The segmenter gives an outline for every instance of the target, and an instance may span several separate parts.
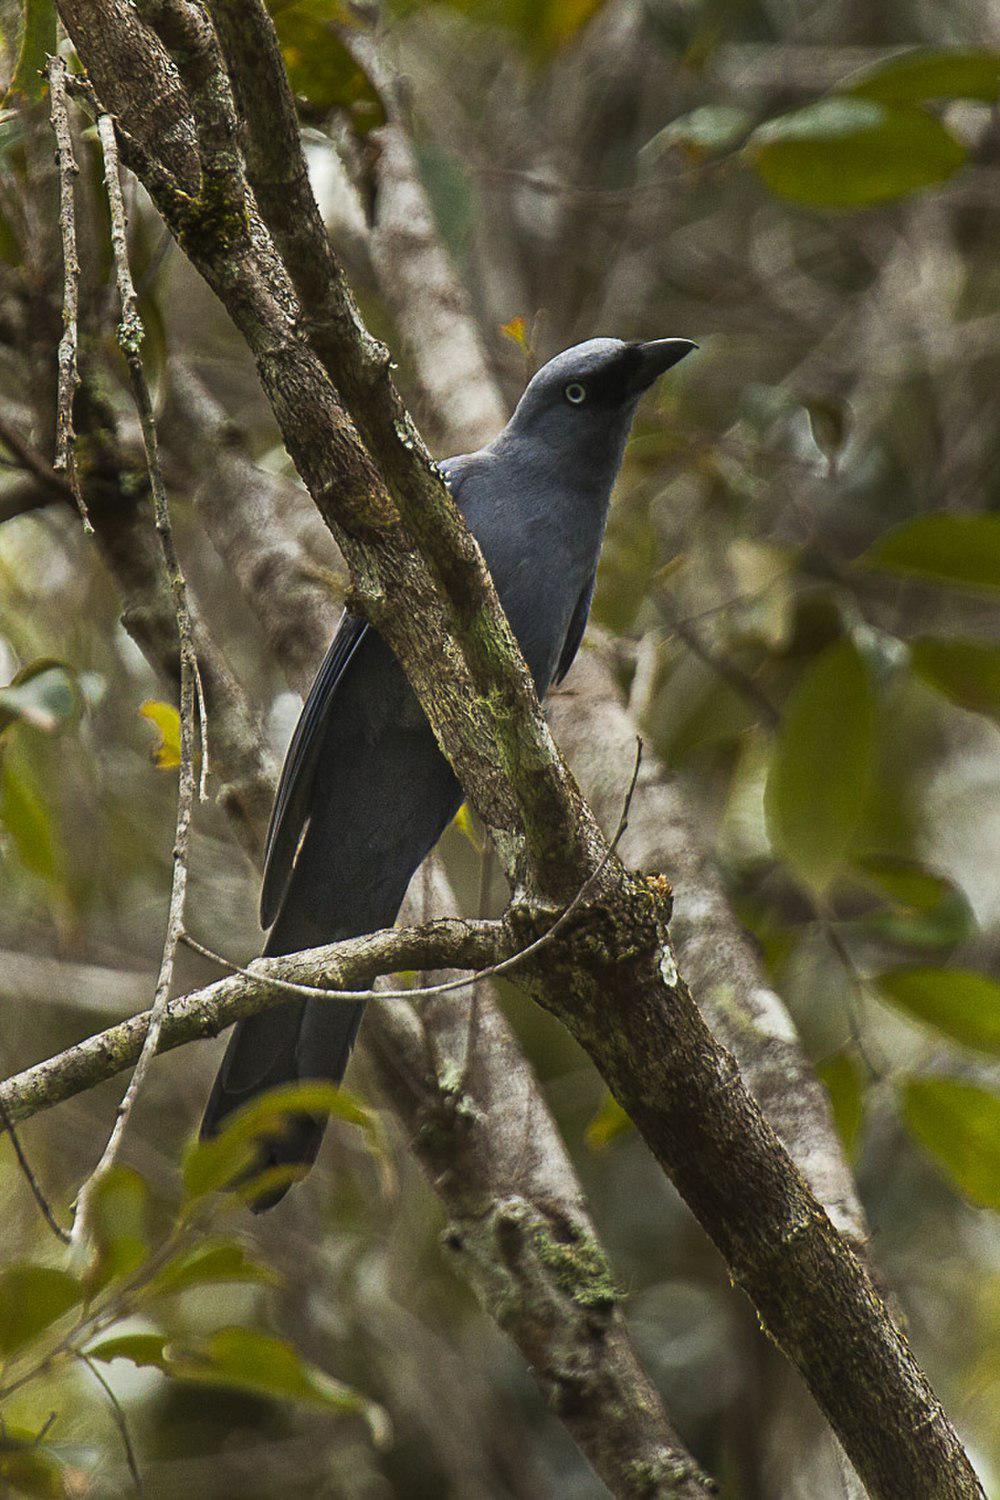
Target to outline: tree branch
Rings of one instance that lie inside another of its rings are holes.
[[[428,924],[420,928],[390,929],[285,958],[261,959],[250,966],[253,978],[240,973],[167,1002],[158,1047],[160,1053],[201,1038],[214,1036],[236,1021],[285,1000],[285,994],[271,982],[273,978],[332,990],[367,985],[380,974],[433,967],[479,968],[506,954],[498,947],[503,934],[500,924],[453,920]],[[15,1124],[91,1088],[131,1066],[139,1056],[150,1027],[152,1011],[145,1011],[90,1037],[54,1057],[32,1067],[0,1084],[0,1104]],[[329,1003],[338,1003],[334,993]]]
[[[826,1094],[803,1055],[791,1017],[763,973],[752,946],[735,919],[691,811],[655,756],[647,753],[640,779],[640,791],[622,848],[633,868],[669,870],[676,890],[671,932],[701,1010],[716,1037],[735,1054],[745,1081],[836,1226],[860,1250],[868,1245],[865,1216],[833,1125]],[[623,707],[615,678],[599,649],[583,650],[561,691],[552,698],[551,715],[558,737],[603,823],[614,819],[623,780],[620,759],[637,730]]]

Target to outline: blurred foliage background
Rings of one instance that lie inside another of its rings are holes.
[[[697,806],[732,898],[828,1087],[872,1227],[872,1254],[926,1367],[987,1477],[1000,1484],[1000,1269],[994,1211],[1000,1208],[1000,643],[1000,430],[994,416],[1000,376],[1000,17],[984,0],[824,0],[806,7],[779,0],[395,0],[380,42],[402,71],[423,180],[509,401],[539,361],[587,336],[691,336],[702,346],[642,409],[616,496],[594,609],[648,740]],[[586,1497],[602,1491],[440,1248],[441,1211],[398,1138],[378,1148],[346,1120],[335,1125],[319,1168],[276,1214],[256,1222],[219,1208],[232,1280],[203,1275],[155,1309],[175,1340],[204,1341],[221,1320],[292,1335],[310,1392],[255,1386],[213,1392],[121,1358],[103,1371],[126,1408],[151,1496]],[[120,621],[121,600],[72,510],[39,488],[9,436],[0,439],[0,968],[0,1056],[6,1074],[149,1002],[163,932],[176,786],[170,708]],[[806,1403],[723,1275],[719,1260],[563,1031],[511,992],[505,999],[582,1175],[645,1359],[687,1441],[738,1500],[821,1494],[801,1463]],[[1,8],[8,96],[0,123],[0,398],[4,423],[49,455],[61,276],[52,138],[36,71],[52,41],[50,10]],[[203,377],[263,467],[285,475],[301,541],[334,592],[343,578],[331,542],[302,506],[245,349],[132,184],[132,250],[147,331],[147,365],[162,407],[179,359]],[[10,1434],[39,1432],[58,1463],[8,1453],[7,1481],[31,1493],[105,1496],[131,1492],[111,1407],[92,1371],[78,1366],[27,1385],[9,1401]],[[379,96],[340,41],[338,0],[275,0],[276,15],[323,202],[335,152],[361,184]],[[129,1160],[107,1241],[175,1233],[179,1163],[219,1056],[207,1043],[162,1059],[130,1129]],[[191,582],[280,755],[298,710],[197,522],[181,436],[164,432],[176,529]],[[79,130],[86,371],[137,473],[140,453],[115,342],[107,229],[93,132]],[[256,876],[216,806],[198,808],[188,912],[192,932],[240,962],[257,952]],[[120,1091],[117,1080],[38,1118],[20,1134],[51,1199],[64,1206],[94,1161]],[[5,1139],[0,1156],[5,1258],[54,1262],[55,1249]],[[480,856],[461,829],[450,830],[443,852],[467,911],[478,903]],[[361,284],[367,321],[398,348],[388,310]],[[151,1331],[151,1308],[122,1305],[115,1336]],[[400,378],[433,442],[434,420],[404,359]],[[377,1111],[361,1049],[347,1082]],[[373,1444],[368,1402],[388,1412],[393,1437]],[[179,985],[211,978],[209,965],[183,954]],[[346,1413],[332,1376],[363,1394]]]

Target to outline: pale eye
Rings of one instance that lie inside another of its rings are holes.
[[[572,404],[578,405],[584,402],[586,398],[586,391],[584,386],[576,381],[567,385],[564,392],[566,399]]]

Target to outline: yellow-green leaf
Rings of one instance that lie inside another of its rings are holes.
[[[367,1421],[376,1441],[384,1441],[388,1435],[388,1420],[383,1410],[356,1391],[302,1360],[288,1342],[257,1330],[240,1327],[228,1327],[219,1330],[201,1345],[191,1347],[167,1346],[168,1372],[178,1378],[244,1390],[258,1395],[322,1406],[360,1415]]]
[[[64,1500],[68,1492],[63,1482],[62,1465],[50,1449],[39,1445],[37,1434],[29,1434],[5,1424],[0,1433],[0,1494],[34,1497],[38,1500]]]
[[[467,802],[463,802],[454,818],[454,825],[479,854],[483,854],[483,845],[475,830],[471,808]]]
[[[87,1277],[91,1290],[103,1288],[112,1280],[130,1275],[146,1260],[150,1252],[147,1224],[149,1190],[143,1178],[133,1168],[115,1163],[95,1184],[91,1204],[91,1218],[94,1258]]]
[[[276,1272],[267,1266],[250,1258],[242,1245],[235,1241],[215,1240],[202,1243],[167,1263],[148,1284],[147,1291],[150,1296],[172,1294],[197,1286],[214,1283],[259,1283],[276,1284],[281,1280]]]
[[[947,1078],[911,1077],[902,1087],[903,1116],[909,1130],[963,1194],[979,1205],[1000,1211],[1000,1095],[974,1085]]]
[[[921,637],[910,644],[910,659],[914,672],[960,707],[1000,720],[1000,646],[982,641],[956,638]]]
[[[106,1363],[121,1358],[129,1360],[137,1367],[146,1367],[166,1369],[164,1351],[166,1339],[163,1334],[149,1332],[120,1335],[104,1340],[87,1348],[84,1352],[88,1358]]]
[[[64,1270],[24,1262],[9,1266],[0,1276],[0,1356],[8,1358],[29,1343],[79,1303],[84,1290],[76,1278]]]
[[[865,917],[863,926],[891,943],[934,949],[953,947],[968,937],[975,927],[974,915],[965,894],[950,880],[914,861],[898,858],[869,856],[858,863],[858,872],[869,882],[890,898],[894,906]]]
[[[848,1159],[855,1160],[864,1116],[864,1106],[862,1070],[856,1060],[842,1052],[819,1066],[816,1071],[828,1094],[836,1128]]]
[[[61,897],[65,895],[64,869],[52,813],[27,764],[18,764],[5,756],[0,766],[0,822],[5,828],[24,867],[43,881]]]
[[[876,978],[875,985],[882,997],[908,1015],[933,1027],[940,1032],[963,1045],[993,1054],[1000,1054],[1000,984],[984,975],[968,970],[921,966],[906,966],[889,970]]]
[[[290,1114],[301,1113],[339,1118],[362,1129],[376,1155],[384,1158],[386,1149],[380,1121],[375,1113],[366,1109],[350,1094],[332,1084],[316,1082],[284,1085],[267,1091],[234,1113],[218,1136],[193,1142],[186,1151],[182,1167],[182,1175],[187,1201],[194,1202],[211,1192],[233,1186],[254,1164],[258,1140],[281,1129],[284,1119]]]
[[[912,103],[961,98],[993,103],[1000,99],[1000,53],[984,49],[920,48],[867,68],[844,83],[843,88],[855,96],[891,103]]]
[[[1000,590],[1000,514],[968,515],[932,513],[902,524],[878,539],[859,561],[868,568],[922,578],[928,581],[979,590]]]
[[[336,0],[271,0],[269,8],[273,17],[292,89],[312,111],[322,114],[338,107],[346,112],[354,129],[362,134],[385,123],[385,110],[374,83],[346,45],[340,28],[357,23],[348,6]]]
[[[139,712],[158,730],[158,739],[152,751],[153,762],[158,768],[167,769],[179,766],[181,757],[180,720],[178,709],[169,703],[157,700],[148,700],[141,705]]]
[[[871,775],[875,709],[868,673],[853,643],[844,639],[830,647],[808,668],[788,700],[776,741],[765,792],[765,811],[771,843],[807,886],[821,894],[837,874],[849,852],[862,815]]]
[[[15,70],[3,106],[12,106],[41,98],[45,88],[44,72],[48,56],[57,53],[57,16],[54,0],[23,0],[21,38]]]
[[[632,1120],[609,1092],[600,1108],[588,1123],[584,1135],[586,1145],[594,1152],[605,1150],[613,1141],[634,1128]]]
[[[863,207],[905,195],[951,176],[965,161],[965,147],[940,121],[916,107],[887,105],[858,97],[833,96],[763,124],[751,135],[745,148],[748,158],[767,187],[777,194],[808,206],[845,209]]]

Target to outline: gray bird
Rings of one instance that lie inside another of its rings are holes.
[[[346,613],[313,684],[287,753],[270,823],[261,900],[261,926],[272,927],[264,951],[269,955],[289,953],[376,930],[394,923],[412,875],[456,814],[462,791],[399,664],[377,633],[364,619]],[[633,343],[599,337],[562,352],[535,374],[503,432],[483,450],[442,462],[440,469],[479,545],[540,696],[565,676],[579,648],[588,616],[610,499],[639,398],[655,380],[697,346],[682,338]],[[230,1113],[270,1087],[299,1080],[342,1080],[362,1018],[364,1003],[292,999],[236,1024],[208,1103],[201,1134],[214,1135]],[[256,1168],[313,1163],[323,1134],[323,1120],[298,1113],[262,1145]],[[284,1189],[257,1197],[255,1209],[271,1207]]]

